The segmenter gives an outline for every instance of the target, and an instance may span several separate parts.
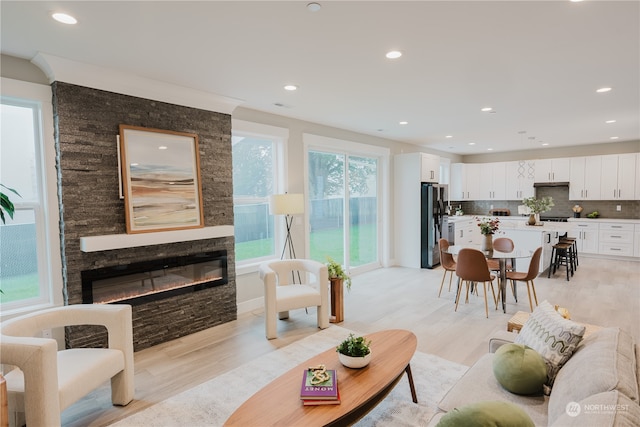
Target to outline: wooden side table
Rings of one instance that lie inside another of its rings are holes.
[[[531,313],[522,311],[517,311],[509,320],[507,324],[507,331],[512,332],[512,331],[519,332],[528,319]],[[584,337],[601,329],[601,326],[593,325],[579,322],[575,322],[585,326],[585,332]]]
[[[343,299],[344,291],[344,283],[343,279],[335,278],[330,278],[330,300],[331,310],[330,323],[338,323],[343,322],[344,318],[344,303]]]

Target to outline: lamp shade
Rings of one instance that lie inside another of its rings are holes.
[[[286,193],[288,194],[271,195],[269,198],[269,212],[273,215],[287,215],[300,214],[304,213],[304,199],[303,194],[297,193]]]

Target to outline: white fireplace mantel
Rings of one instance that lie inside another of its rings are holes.
[[[93,252],[136,247],[207,239],[234,236],[234,226],[229,225],[199,228],[134,234],[120,234],[80,237],[80,248],[82,252]]]

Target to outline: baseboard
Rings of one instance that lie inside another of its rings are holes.
[[[264,297],[260,297],[251,300],[245,301],[241,303],[237,304],[237,313],[238,315],[250,312],[257,309],[264,309]]]

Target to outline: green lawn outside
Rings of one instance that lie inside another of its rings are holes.
[[[39,288],[38,273],[32,273],[23,275],[8,277],[1,279],[0,289],[2,289],[3,294],[0,294],[0,302],[5,303],[37,297],[39,296]]]

